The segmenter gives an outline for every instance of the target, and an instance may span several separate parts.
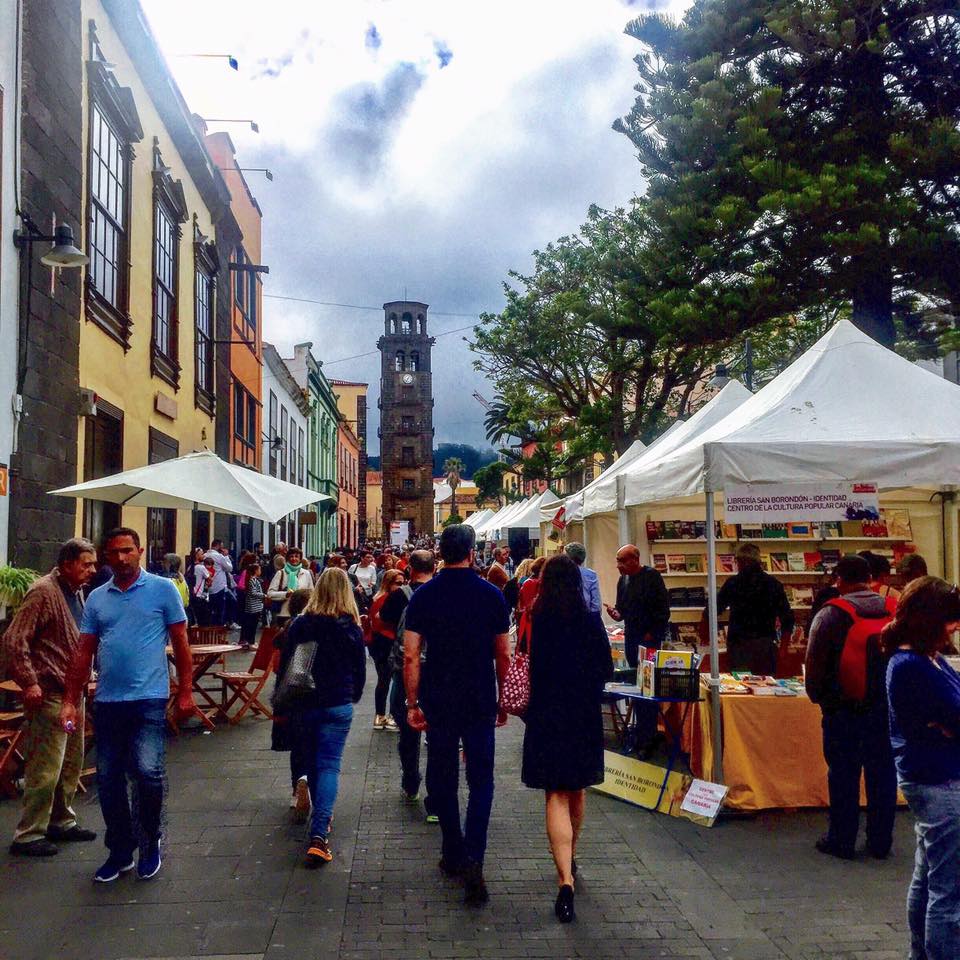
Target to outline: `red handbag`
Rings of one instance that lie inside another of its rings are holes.
[[[523,637],[526,641],[526,649],[519,637],[512,660],[504,681],[501,704],[504,711],[512,716],[522,717],[528,708],[530,699],[530,665],[529,654],[530,638],[532,631],[528,624]]]

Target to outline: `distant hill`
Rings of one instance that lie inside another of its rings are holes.
[[[465,465],[464,478],[469,479],[477,469],[497,459],[497,453],[491,448],[481,449],[465,444],[441,443],[433,452],[433,476],[438,477],[443,476],[443,464],[448,458],[459,457]],[[374,471],[381,470],[379,456],[368,456],[367,461],[368,469]]]

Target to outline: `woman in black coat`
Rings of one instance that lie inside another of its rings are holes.
[[[525,786],[546,791],[546,818],[548,838],[557,869],[560,890],[554,910],[561,923],[574,919],[573,896],[576,846],[584,816],[585,788],[604,781],[604,748],[601,697],[604,685],[612,676],[613,670],[609,641],[598,616],[590,614],[584,601],[580,569],[563,553],[549,560],[542,571],[539,595],[533,608],[530,647],[530,699],[525,718],[522,777]]]

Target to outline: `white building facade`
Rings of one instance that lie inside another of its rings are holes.
[[[263,417],[264,427],[263,472],[291,483],[307,487],[307,450],[308,422],[311,406],[307,393],[298,383],[274,346],[265,342],[263,346]],[[278,542],[303,548],[303,533],[298,510],[275,525],[266,527],[264,548],[269,549]]]
[[[9,468],[14,441],[14,425],[13,406],[16,389],[17,362],[19,337],[18,305],[19,257],[12,240],[13,231],[20,226],[16,213],[18,140],[16,118],[20,100],[18,86],[17,68],[20,37],[17,0],[0,0],[0,98],[0,344],[4,344],[0,351],[0,565],[7,563],[8,551],[10,488]]]

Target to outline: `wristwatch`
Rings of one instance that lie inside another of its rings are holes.
[[[406,702],[406,707],[408,710],[415,709],[419,709],[419,701],[415,701],[413,702]]]

